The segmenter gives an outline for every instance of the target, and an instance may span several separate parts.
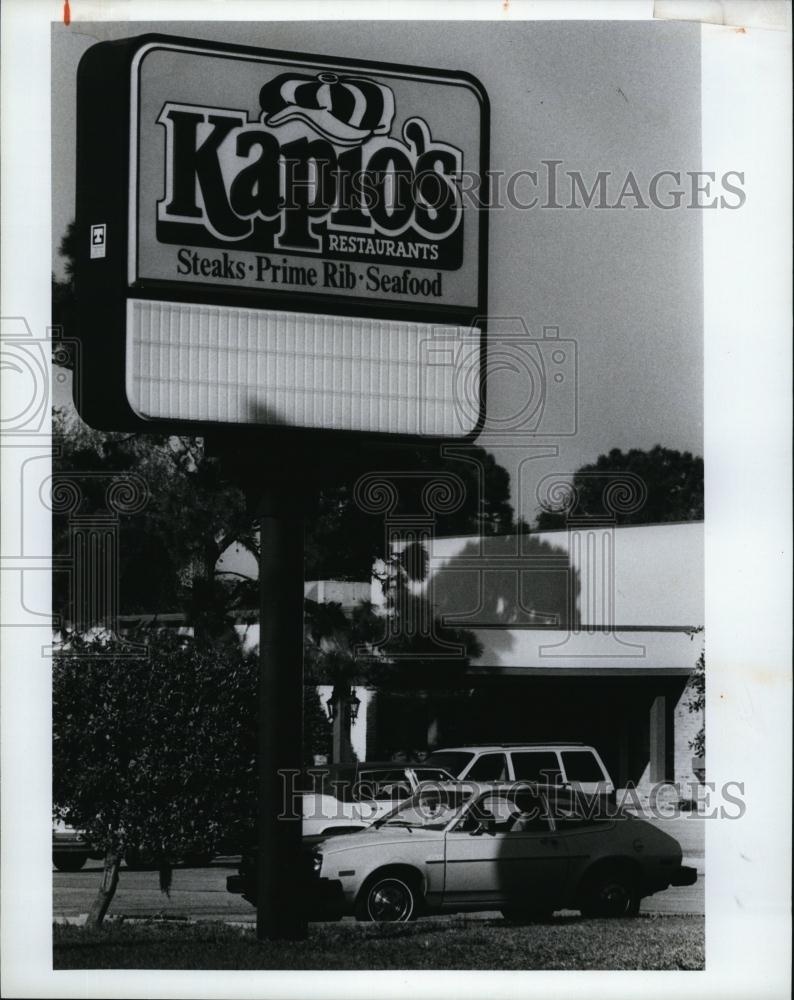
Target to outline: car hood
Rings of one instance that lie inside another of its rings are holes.
[[[443,830],[429,830],[418,828],[391,828],[383,826],[377,829],[331,836],[322,839],[316,844],[321,850],[323,855],[327,855],[351,850],[358,851],[368,848],[381,848],[385,845],[393,845],[401,843],[414,843],[418,841],[431,841],[443,839]]]

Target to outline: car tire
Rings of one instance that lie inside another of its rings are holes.
[[[547,909],[543,910],[538,910],[519,907],[506,907],[500,910],[505,920],[511,924],[516,925],[524,925],[547,922],[551,920],[553,911]]]
[[[52,857],[54,866],[60,871],[67,872],[75,872],[81,870],[88,858],[87,854],[72,852],[67,853],[55,852]]]
[[[587,917],[625,918],[638,916],[640,906],[640,895],[634,875],[629,869],[617,866],[601,869],[587,880],[581,897],[581,910],[583,915]]]
[[[371,876],[365,883],[358,896],[355,908],[355,915],[358,921],[406,922],[414,919],[418,916],[422,901],[421,892],[418,887],[418,879],[404,873],[384,871]]]

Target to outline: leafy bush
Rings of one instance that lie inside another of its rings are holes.
[[[254,816],[255,721],[257,668],[255,658],[233,643],[218,644],[156,631],[148,638],[147,655],[133,658],[119,640],[73,638],[66,649],[55,656],[53,670],[53,798],[55,815],[85,832],[94,846],[105,852],[122,853],[127,846],[145,849],[168,860],[189,852],[214,851],[222,839],[233,837],[240,818]]]

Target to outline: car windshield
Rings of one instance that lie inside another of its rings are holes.
[[[471,793],[466,791],[458,791],[440,788],[440,789],[421,790],[389,813],[374,825],[378,827],[400,827],[436,830],[444,829],[453,818],[458,814]]]
[[[454,780],[452,775],[448,772],[440,768],[416,767],[415,765],[412,769],[416,777],[419,782],[431,781],[444,782],[449,782]]]
[[[423,766],[428,766],[440,768],[448,772],[454,777],[459,778],[462,773],[474,757],[474,753],[465,751],[441,751],[430,754],[423,763]]]

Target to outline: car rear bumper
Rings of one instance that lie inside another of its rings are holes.
[[[63,840],[53,839],[52,844],[52,853],[55,855],[72,855],[83,856],[98,859],[102,858],[103,854],[97,851],[85,840],[77,839],[73,839]]]
[[[87,844],[76,842],[54,842],[52,845],[52,852],[59,854],[84,854],[87,856],[89,853],[89,848]]]
[[[245,893],[246,880],[240,875],[227,876],[226,885],[227,892],[234,894],[244,895]]]
[[[673,873],[670,881],[670,885],[675,886],[685,886],[695,884],[697,880],[697,868],[682,865]]]

